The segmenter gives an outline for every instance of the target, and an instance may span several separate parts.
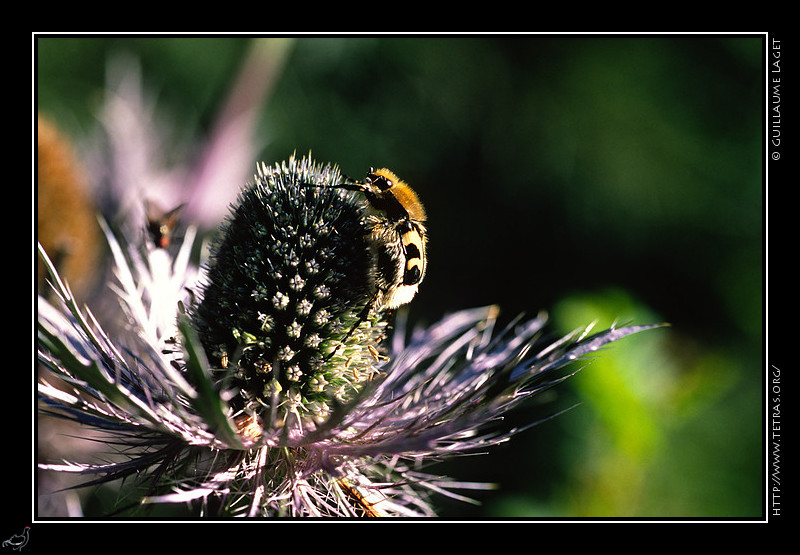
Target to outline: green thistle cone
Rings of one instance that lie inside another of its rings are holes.
[[[285,163],[260,168],[253,184],[242,192],[223,231],[220,241],[214,246],[202,298],[193,312],[194,323],[220,387],[235,392],[230,404],[237,410],[243,433],[258,435],[261,428],[307,428],[307,423],[324,421],[335,405],[349,401],[376,370],[375,357],[386,330],[385,315],[369,310],[375,297],[375,286],[369,275],[373,262],[367,239],[365,203],[358,193],[329,187],[341,183],[343,177],[335,166],[318,164],[309,158],[291,158]]]

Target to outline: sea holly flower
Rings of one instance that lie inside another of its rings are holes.
[[[654,326],[613,327],[593,334],[590,326],[558,339],[548,338],[545,315],[515,321],[498,330],[498,309],[493,307],[458,310],[430,326],[406,332],[401,320],[393,328],[387,311],[370,310],[372,258],[364,239],[365,206],[360,192],[335,188],[344,178],[335,166],[317,163],[308,156],[262,167],[236,203],[209,260],[196,267],[189,260],[196,234],[190,226],[170,248],[129,239],[103,226],[114,260],[116,278],[111,287],[126,317],[127,329],[106,332],[88,310],[81,308],[42,248],[39,253],[49,273],[54,297],[38,299],[38,351],[40,363],[58,380],[43,378],[38,387],[43,410],[97,429],[121,459],[102,464],[41,462],[40,468],[89,476],[88,485],[129,477],[145,487],[141,503],[188,502],[205,516],[435,516],[436,495],[462,496],[460,490],[483,485],[462,483],[420,471],[421,463],[490,448],[522,430],[502,428],[500,417],[543,390],[559,383],[577,370],[574,363],[617,339]]]

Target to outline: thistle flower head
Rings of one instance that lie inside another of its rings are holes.
[[[221,387],[236,391],[230,403],[241,411],[237,417],[253,429],[264,428],[264,440],[273,445],[297,443],[314,422],[324,421],[337,405],[353,399],[362,385],[376,374],[376,353],[387,330],[384,315],[370,308],[376,293],[370,274],[374,259],[367,240],[365,202],[354,192],[336,187],[343,179],[336,167],[294,158],[273,167],[261,166],[253,185],[243,191],[214,250],[205,283],[193,319],[207,358],[214,368],[213,375]]]
[[[44,409],[98,428],[126,447],[124,460],[105,464],[41,464],[41,468],[96,475],[100,481],[132,476],[147,483],[146,501],[196,501],[206,514],[262,516],[434,515],[431,492],[457,495],[452,489],[465,486],[420,471],[418,463],[487,448],[520,431],[499,426],[499,417],[530,397],[570,375],[571,363],[622,337],[651,326],[614,327],[592,335],[588,328],[554,341],[546,335],[544,315],[496,329],[496,307],[461,310],[424,329],[390,331],[388,314],[376,305],[375,251],[368,239],[373,214],[359,192],[335,187],[343,178],[336,167],[293,157],[283,164],[260,168],[253,184],[242,192],[203,272],[196,272],[187,259],[194,235],[187,233],[173,256],[151,244],[136,247],[105,229],[117,266],[115,289],[128,320],[128,331],[116,338],[105,332],[88,311],[81,309],[42,250],[57,297],[54,304],[39,298],[38,341],[40,362],[68,385],[61,389],[44,380],[39,387]]]

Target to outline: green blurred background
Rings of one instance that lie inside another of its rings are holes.
[[[206,136],[244,61],[254,53],[273,78],[257,114],[258,159],[272,163],[310,150],[318,160],[337,162],[348,176],[362,177],[369,166],[389,166],[417,190],[429,214],[429,274],[409,313],[412,322],[433,322],[450,310],[498,303],[506,317],[547,309],[559,334],[596,320],[599,329],[617,320],[636,323],[669,322],[671,327],[636,335],[611,346],[573,378],[515,417],[521,422],[578,404],[571,410],[528,431],[489,454],[449,461],[434,468],[459,480],[495,481],[497,490],[477,494],[479,505],[441,501],[444,517],[758,517],[764,515],[762,421],[764,223],[762,142],[764,38],[715,36],[613,37],[597,36],[491,35],[470,37],[387,37],[256,39],[249,37],[119,37],[38,38],[36,45],[38,107],[79,143],[95,126],[109,59],[122,51],[139,59],[144,88],[155,96],[163,122],[182,138]]]

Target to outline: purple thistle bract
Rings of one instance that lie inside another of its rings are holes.
[[[38,361],[58,380],[40,379],[41,412],[62,416],[103,432],[106,443],[125,456],[108,464],[40,463],[39,468],[88,475],[87,485],[135,476],[146,488],[141,503],[190,502],[204,516],[435,516],[432,493],[461,497],[457,490],[476,486],[421,472],[419,463],[487,449],[521,430],[504,428],[499,420],[509,410],[575,372],[571,363],[622,337],[654,326],[614,327],[591,335],[589,327],[557,340],[547,339],[544,314],[496,329],[497,307],[461,310],[407,335],[400,325],[391,333],[386,314],[374,311],[361,320],[358,314],[369,296],[363,275],[369,268],[368,254],[360,243],[363,232],[358,194],[348,190],[304,188],[300,184],[336,184],[342,178],[335,167],[292,157],[287,163],[262,168],[237,203],[209,262],[198,269],[189,262],[195,232],[190,228],[170,251],[149,243],[133,244],[103,225],[115,263],[114,291],[126,316],[127,328],[114,334],[104,331],[90,312],[80,307],[41,247],[40,256],[48,269],[54,296],[38,299]]]

